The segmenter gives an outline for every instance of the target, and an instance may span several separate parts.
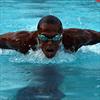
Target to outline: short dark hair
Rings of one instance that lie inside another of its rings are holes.
[[[49,16],[45,16],[41,19],[40,20],[37,26],[37,29],[40,30],[40,26],[42,23],[53,24],[58,24],[59,26],[59,32],[62,32],[63,29],[62,24],[60,20],[61,19],[59,19],[56,17],[52,15],[47,15]]]

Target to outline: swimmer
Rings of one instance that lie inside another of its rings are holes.
[[[0,48],[5,49],[10,49],[18,51],[24,54],[27,54],[30,49],[34,50],[33,51],[38,49],[40,48],[47,58],[53,58],[56,54],[62,44],[64,47],[65,51],[71,52],[75,52],[82,46],[88,45],[92,45],[98,43],[100,43],[100,32],[97,32],[93,30],[87,29],[81,29],[75,28],[63,29],[63,27],[61,21],[56,17],[52,15],[47,15],[49,16],[45,16],[41,19],[40,20],[37,26],[37,30],[35,31],[30,32],[26,31],[15,32],[11,32],[4,34],[0,35]]]

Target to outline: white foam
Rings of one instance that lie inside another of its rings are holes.
[[[41,49],[40,49],[36,51],[34,51],[30,50],[30,53],[27,55],[23,55],[19,57],[19,56],[11,58],[10,59],[11,62],[16,62],[18,63],[23,62],[28,62],[37,63],[41,64],[39,63],[45,64],[52,63],[53,64],[57,64],[66,62],[69,63],[75,60],[76,58],[74,54],[72,54],[66,53],[66,56],[64,51],[62,46],[61,49],[57,52],[56,56],[51,59],[46,58]]]
[[[85,46],[84,46],[79,49],[83,51],[82,52],[86,53],[87,52],[93,52],[100,55],[100,43],[97,43],[99,44]]]
[[[0,48],[0,55],[10,55],[9,60],[11,62],[21,63],[24,62],[35,63],[42,64],[40,63],[45,64],[51,63],[52,64],[66,63],[70,63],[76,60],[77,58],[76,53],[70,54],[71,53],[66,53],[65,54],[64,49],[62,45],[61,49],[59,49],[56,55],[56,56],[51,59],[46,58],[41,49],[40,49],[36,51],[34,51],[30,50],[29,53],[30,54],[24,55],[18,52],[10,50],[1,50]],[[100,43],[97,43],[99,44],[85,46],[81,47],[77,52],[83,51],[80,53],[85,53],[92,52],[97,54],[100,55]]]

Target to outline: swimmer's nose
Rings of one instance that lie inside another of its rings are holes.
[[[48,40],[48,43],[49,45],[53,43],[51,40]]]

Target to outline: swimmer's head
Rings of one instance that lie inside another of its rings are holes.
[[[40,46],[40,47],[47,58],[51,58],[55,56],[56,53],[59,48],[62,38],[62,34],[63,30],[61,21],[56,17],[51,15],[47,16],[46,16],[41,19],[38,24],[38,27],[37,28],[39,32],[38,37],[39,42]]]
[[[47,15],[49,16],[45,16],[41,19],[40,20],[37,26],[37,29],[41,31],[41,25],[44,23],[48,24],[57,25],[58,27],[59,34],[60,33],[62,33],[63,29],[62,24],[60,20],[61,19],[59,19],[56,17],[52,15]]]

